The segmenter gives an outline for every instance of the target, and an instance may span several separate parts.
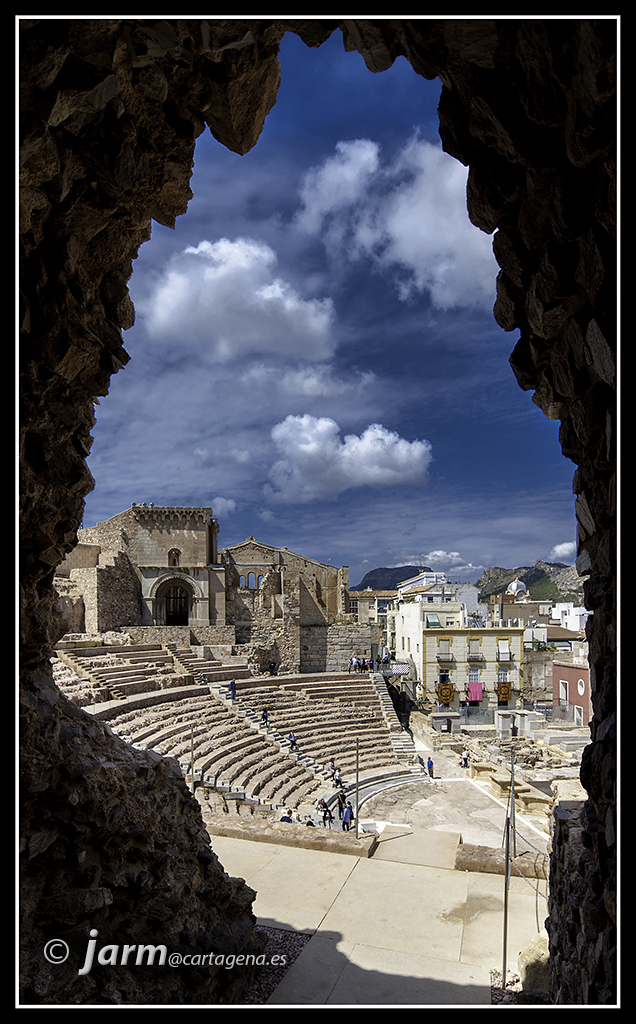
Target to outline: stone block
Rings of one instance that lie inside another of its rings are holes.
[[[549,942],[547,932],[543,929],[533,941],[520,952],[518,959],[518,964],[520,979],[524,990],[548,992],[550,987],[549,970],[550,957],[549,952]]]

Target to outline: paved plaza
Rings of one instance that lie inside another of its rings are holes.
[[[304,932],[313,936],[268,1001],[271,1005],[490,1005],[490,970],[502,970],[504,934],[504,876],[454,870],[455,856],[459,842],[501,847],[507,810],[506,805],[490,796],[485,785],[476,786],[454,762],[436,755],[434,780],[424,779],[403,791],[397,789],[372,799],[371,805],[381,841],[371,859],[214,836],[211,843],[229,874],[242,877],[258,892],[253,909],[261,925]],[[516,973],[518,953],[535,938],[547,915],[546,880],[511,878],[508,894],[507,967]],[[519,847],[547,850],[547,821],[520,817],[516,824],[528,843]],[[360,822],[369,821],[367,805],[361,807]],[[379,812],[392,814],[381,821]]]

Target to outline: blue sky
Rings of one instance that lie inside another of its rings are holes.
[[[207,132],[197,140],[190,207],[172,230],[153,223],[152,239],[141,247],[129,285],[137,322],[123,337],[132,361],[112,378],[109,396],[100,399],[89,466],[97,484],[86,500],[85,527],[138,503],[211,506],[220,526],[220,546],[249,537],[349,568],[353,585],[372,567],[421,563],[474,582],[488,566],[532,565],[538,559],[575,562],[574,465],[560,454],[558,430],[520,389],[507,361],[519,335],[502,331],[493,318],[496,271],[491,238],[469,223],[465,201],[466,168],[441,151],[436,110],[441,84],[419,78],[402,57],[383,74],[371,75],[358,53],[345,53],[338,31],[315,51],[288,33],[281,47],[282,86],[257,146],[244,157],[227,151]]]

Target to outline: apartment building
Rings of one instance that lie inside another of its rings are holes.
[[[524,628],[520,626],[488,626],[477,628],[468,625],[465,604],[448,599],[441,603],[418,600],[404,601],[394,606],[395,658],[411,663],[412,695],[418,699],[428,699],[445,707],[457,709],[461,706],[494,707],[518,706],[523,686],[523,644]]]

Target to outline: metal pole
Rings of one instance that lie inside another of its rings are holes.
[[[358,812],[359,804],[359,738],[356,738],[356,794],[355,801],[356,805],[355,810],[356,832],[356,839],[359,839],[359,816]]]
[[[514,747],[511,747],[511,819],[513,842],[513,853],[516,857],[516,839],[515,816],[515,802],[514,779]]]
[[[507,967],[507,932],[508,910],[509,867],[509,846],[510,818],[506,817],[505,840],[505,859],[506,857],[505,872],[504,907],[503,951],[502,978],[502,991],[505,990]]]
[[[195,793],[195,787],[194,764],[194,753],[193,730],[193,726],[191,723],[191,768],[192,788],[192,792]]]

